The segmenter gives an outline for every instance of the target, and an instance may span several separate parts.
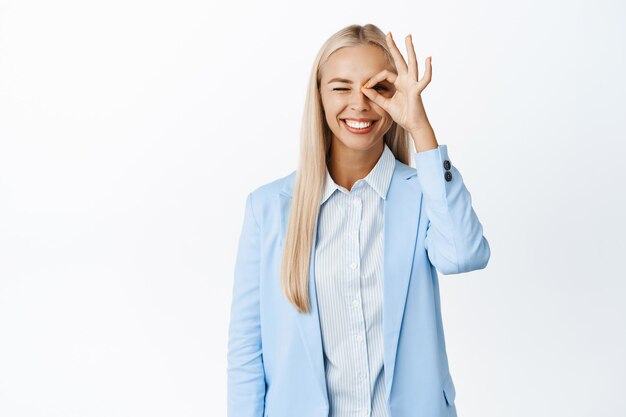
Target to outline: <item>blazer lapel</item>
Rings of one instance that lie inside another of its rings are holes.
[[[387,399],[390,397],[395,367],[398,341],[402,323],[415,247],[421,208],[421,199],[417,188],[412,186],[408,179],[416,175],[416,170],[396,160],[396,166],[385,202],[384,223],[384,262],[383,273],[384,277],[383,316],[385,383]]]
[[[407,179],[416,174],[416,170],[396,160],[395,166],[385,202],[384,220],[383,315],[385,382],[388,399],[391,391],[397,346],[403,315],[416,240],[417,230],[421,207],[421,200],[415,187],[411,187]],[[315,256],[317,237],[318,216],[315,227],[309,272],[309,293],[311,301],[311,312],[307,314],[297,313],[297,323],[320,390],[324,397],[328,402],[325,374],[322,342],[314,274]],[[279,195],[281,214],[281,231],[279,248],[282,254],[292,198],[292,192],[296,175],[295,171],[286,177]]]

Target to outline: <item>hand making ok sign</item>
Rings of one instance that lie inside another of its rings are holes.
[[[362,88],[362,92],[375,103],[384,109],[393,119],[397,123],[409,132],[413,132],[430,127],[421,98],[421,93],[431,81],[432,70],[431,57],[426,59],[426,70],[422,79],[418,81],[418,67],[411,34],[405,38],[407,51],[409,59],[408,66],[389,32],[387,35],[386,40],[398,72],[397,74],[388,70],[384,70],[373,76]],[[395,87],[395,94],[390,98],[381,95],[373,87],[383,80],[393,83]]]

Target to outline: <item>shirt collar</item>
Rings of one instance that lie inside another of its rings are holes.
[[[384,150],[376,164],[363,180],[369,184],[377,193],[381,198],[386,199],[387,190],[388,190],[394,169],[395,165],[395,157],[394,155],[386,143],[384,143]],[[339,187],[331,177],[327,167],[326,168],[326,177],[321,201],[320,205],[324,203]]]

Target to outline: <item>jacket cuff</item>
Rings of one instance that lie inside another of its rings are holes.
[[[419,152],[413,152],[418,178],[425,196],[434,200],[445,200],[449,189],[456,176],[452,171],[452,165],[448,154],[447,145],[439,145],[438,147],[430,150]]]

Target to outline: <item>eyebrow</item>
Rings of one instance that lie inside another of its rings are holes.
[[[343,78],[334,78],[330,80],[329,79],[328,84],[335,82],[338,82],[351,84],[353,83],[351,80]]]

